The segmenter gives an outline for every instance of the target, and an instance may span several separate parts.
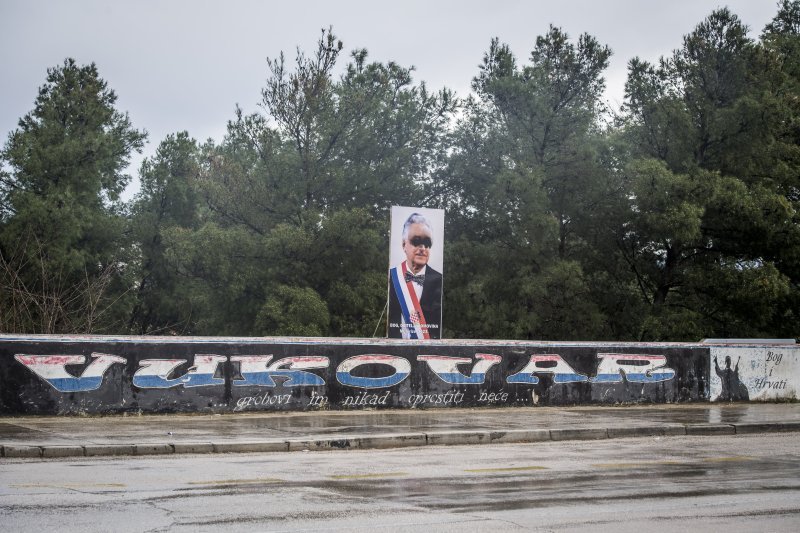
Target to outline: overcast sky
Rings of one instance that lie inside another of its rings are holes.
[[[312,52],[322,29],[331,26],[347,50],[366,48],[372,61],[394,61],[405,67],[415,66],[415,81],[425,81],[430,89],[449,88],[464,97],[493,36],[508,44],[522,64],[527,58],[537,36],[545,33],[552,22],[574,38],[585,31],[614,50],[607,74],[607,100],[616,107],[622,101],[627,61],[636,56],[653,61],[681,46],[682,38],[716,8],[727,6],[751,28],[751,36],[756,37],[777,11],[777,0],[491,0],[317,1],[199,0],[0,0],[0,141],[4,144],[20,118],[32,109],[38,88],[45,82],[47,68],[60,65],[69,56],[80,64],[97,63],[100,74],[118,95],[118,109],[129,113],[134,126],[150,133],[144,155],[149,157],[166,134],[187,130],[195,139],[220,141],[238,103],[247,112],[256,111],[267,72],[266,59],[283,52],[293,60],[297,47]]]

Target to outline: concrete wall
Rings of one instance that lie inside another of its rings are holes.
[[[788,371],[795,391],[798,352],[795,346],[772,347],[695,344],[557,343],[499,341],[412,341],[373,339],[265,338],[209,338],[0,336],[0,414],[88,414],[134,412],[230,412],[280,410],[414,408],[486,406],[601,404],[649,402],[662,403],[704,401],[722,396],[722,382],[730,391],[732,377],[755,380],[742,369],[752,361],[768,363],[770,353],[784,355],[767,370]],[[726,356],[742,360],[737,376],[723,364]],[[712,361],[715,354],[723,365],[719,376]],[[782,396],[772,395],[757,399],[774,399]]]
[[[797,400],[800,389],[800,345],[772,345],[768,346],[748,345],[738,346],[715,346],[710,351],[710,398],[714,401],[776,401]]]

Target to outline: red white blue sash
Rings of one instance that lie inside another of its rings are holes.
[[[391,269],[391,278],[395,293],[399,302],[403,317],[403,324],[401,324],[401,331],[403,338],[422,339],[430,339],[425,318],[415,291],[412,281],[405,281],[405,275],[407,271],[405,260],[400,267],[395,267]]]

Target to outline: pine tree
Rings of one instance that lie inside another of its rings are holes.
[[[125,247],[123,232],[125,224],[119,197],[130,177],[124,174],[132,150],[141,151],[146,134],[132,128],[129,117],[115,108],[116,95],[100,77],[96,65],[80,66],[68,58],[60,67],[49,69],[46,82],[40,89],[33,110],[20,120],[18,129],[12,132],[2,152],[2,160],[10,170],[3,178],[0,199],[2,214],[0,229],[0,255],[4,269],[2,287],[3,328],[28,332],[76,332],[101,329],[119,320],[119,296],[128,290],[122,280],[126,266],[120,253]]]

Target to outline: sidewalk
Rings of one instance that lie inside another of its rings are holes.
[[[300,413],[242,413],[218,415],[138,415],[95,417],[0,417],[0,451],[5,458],[173,454],[188,453],[270,452],[308,450],[385,448],[432,445],[526,442],[654,436],[739,434],[761,432],[800,431],[800,404],[669,404],[619,407],[538,407],[365,411],[324,411]]]

